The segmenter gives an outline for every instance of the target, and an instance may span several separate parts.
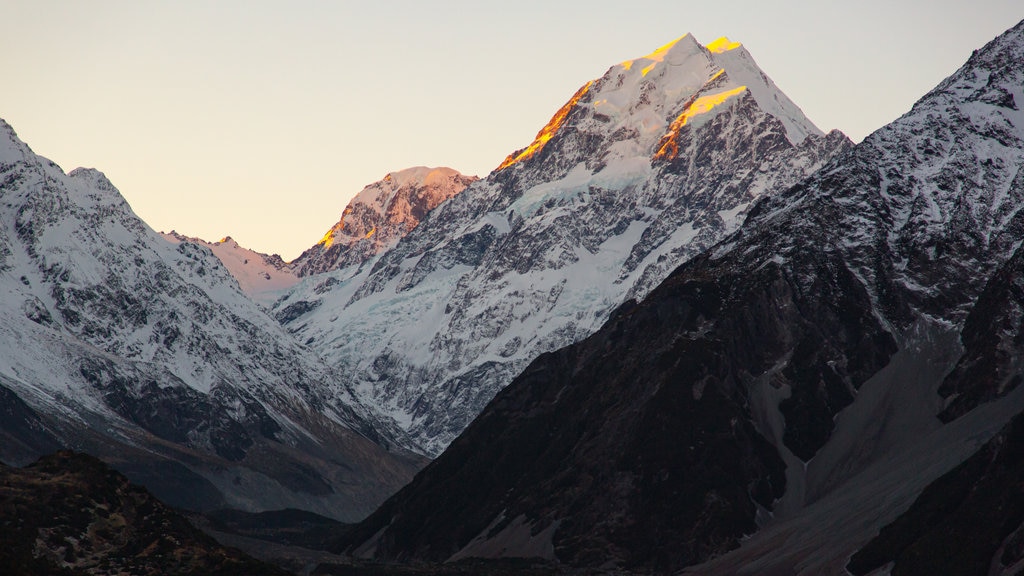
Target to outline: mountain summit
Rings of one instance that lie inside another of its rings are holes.
[[[538,134],[529,146],[508,156],[498,169],[503,169],[537,155],[558,132],[575,110],[572,129],[594,135],[598,133],[628,135],[635,147],[603,150],[600,155],[603,161],[611,161],[640,153],[647,157],[670,158],[678,154],[678,134],[688,123],[693,129],[714,117],[714,108],[749,94],[760,108],[780,121],[791,144],[797,145],[810,135],[823,135],[758,67],[744,47],[723,37],[704,47],[688,33],[641,58],[626,61],[610,69],[603,78],[586,83]],[[585,118],[578,110],[589,110]],[[609,144],[623,141],[618,137]]]
[[[764,76],[742,46],[722,40],[706,48],[687,35],[647,56],[612,66],[603,77],[584,84],[555,114],[530,145],[511,154],[494,172],[438,206],[430,215],[367,268],[352,267],[308,279],[275,305],[277,317],[306,344],[315,349],[350,378],[352,390],[408,428],[428,454],[438,454],[500,390],[536,356],[582,339],[597,329],[623,300],[644,297],[669,271],[737,227],[754,201],[793,185],[851,145],[838,131],[825,136]]]
[[[353,198],[344,210],[340,221],[329,230],[319,242],[290,263],[292,269],[300,276],[307,276],[361,263],[393,246],[399,239],[417,226],[439,204],[459,193],[478,178],[474,176],[466,176],[450,168],[431,168],[419,166],[388,174],[380,181],[366,187]]]

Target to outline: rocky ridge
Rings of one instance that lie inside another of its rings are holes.
[[[186,236],[173,231],[161,234],[165,239],[175,244],[186,242],[200,245],[210,250],[238,283],[241,291],[258,303],[270,305],[286,290],[299,282],[299,278],[288,264],[278,254],[268,255],[246,248],[229,236],[215,242],[210,242],[199,238]]]

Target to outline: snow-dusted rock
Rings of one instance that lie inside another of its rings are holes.
[[[382,180],[367,186],[351,200],[345,209],[339,222],[330,229],[319,242],[289,264],[298,276],[308,276],[350,266],[357,266],[372,257],[391,248],[422,221],[430,211],[449,198],[461,192],[478,177],[466,176],[450,168],[430,168],[420,166],[387,174]]]
[[[175,244],[187,242],[201,245],[209,249],[236,280],[242,292],[258,303],[270,305],[287,290],[299,282],[299,278],[288,264],[278,254],[266,255],[241,246],[232,237],[226,237],[216,242],[211,242],[198,238],[186,236],[173,231],[161,234],[165,239]]]
[[[22,416],[0,422],[11,442],[0,443],[0,457],[23,461],[51,440],[99,455],[175,504],[193,507],[228,506],[250,509],[297,507],[357,519],[410,477],[419,460],[402,451],[403,433],[365,407],[315,353],[304,348],[240,291],[238,283],[208,249],[192,242],[170,243],[139,220],[112,184],[97,170],[77,169],[68,174],[21,143],[9,125],[0,122],[0,336],[0,382],[6,402]]]

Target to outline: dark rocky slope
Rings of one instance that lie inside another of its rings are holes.
[[[177,575],[287,575],[283,570],[256,561],[235,550],[225,548],[195,528],[183,517],[169,509],[142,488],[131,484],[96,458],[71,452],[58,452],[22,469],[0,465],[0,564],[0,573],[11,576],[45,574],[74,576],[90,574]]]

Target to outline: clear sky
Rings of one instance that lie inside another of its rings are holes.
[[[229,234],[245,246],[291,259],[320,239],[356,192],[392,171],[416,165],[447,166],[483,177],[515,149],[526,146],[550,117],[583,84],[622,60],[638,57],[688,32],[704,44],[724,35],[744,44],[767,74],[823,130],[839,128],[856,141],[908,110],[913,102],[967,60],[969,53],[1024,18],[1022,0],[819,0],[809,1],[728,0],[717,2],[619,0],[422,1],[270,0],[0,0],[0,114],[35,151],[69,170],[81,165],[103,170],[150,226],[214,240]]]

